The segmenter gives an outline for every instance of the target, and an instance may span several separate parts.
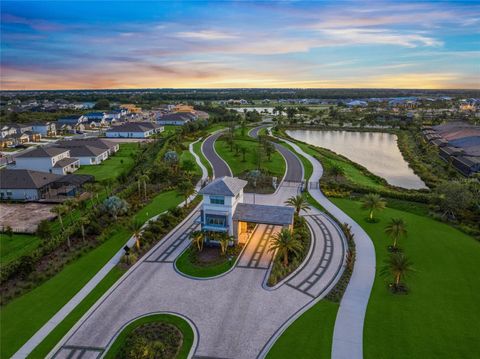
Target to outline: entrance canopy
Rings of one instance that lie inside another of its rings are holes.
[[[233,220],[237,221],[284,226],[289,226],[293,224],[294,214],[294,207],[279,206],[261,205],[256,204],[238,203],[235,212],[233,215]]]

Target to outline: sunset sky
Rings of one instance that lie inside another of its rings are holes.
[[[480,2],[359,2],[336,1],[312,2],[287,1],[281,2],[252,2],[246,1],[198,2],[121,2],[1,1],[1,86],[3,90],[13,89],[178,88],[287,87],[311,87],[326,88],[339,87],[416,88],[480,88]]]

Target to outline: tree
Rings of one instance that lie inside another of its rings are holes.
[[[289,107],[286,109],[287,117],[291,122],[293,120],[295,115],[297,112],[297,110],[293,107]]]
[[[368,210],[369,210],[369,216],[370,220],[373,220],[373,217],[374,211],[379,211],[384,209],[386,205],[386,202],[377,194],[371,193],[369,194],[368,194],[363,197],[363,201],[362,208]]]
[[[130,226],[129,227],[132,232],[132,236],[134,237],[137,250],[141,250],[140,249],[141,242],[140,244],[141,235],[142,223],[139,221],[134,219],[130,222]]]
[[[394,279],[393,287],[395,291],[399,289],[400,281],[408,275],[409,273],[414,271],[412,266],[412,262],[402,253],[397,252],[390,255],[390,256],[386,261],[385,259],[385,264],[381,271],[381,275],[386,276],[392,275]]]
[[[385,228],[385,232],[389,237],[393,239],[393,248],[396,249],[398,239],[401,237],[407,236],[406,223],[402,218],[392,218]]]
[[[57,205],[57,206],[51,209],[51,213],[52,212],[56,214],[57,214],[61,227],[62,231],[64,228],[64,226],[62,216],[65,212],[65,207],[62,205]]]
[[[88,216],[83,216],[81,217],[80,217],[79,221],[82,237],[83,242],[85,242],[85,236],[86,238],[85,231],[85,226],[89,224],[90,222]]]
[[[247,149],[246,147],[242,147],[241,146],[240,151],[242,154],[242,162],[245,162],[246,160],[245,156],[246,156]]]
[[[436,189],[437,194],[439,199],[439,204],[442,211],[444,215],[454,217],[471,206],[473,202],[473,197],[472,193],[467,186],[459,182],[444,182],[438,185]]]
[[[147,197],[147,181],[149,181],[149,179],[148,175],[144,174],[139,177],[139,182],[141,182],[143,186],[144,198],[146,201]]]
[[[294,207],[295,209],[296,214],[299,215],[301,210],[306,210],[304,211],[310,210],[310,207],[306,199],[303,195],[296,195],[298,196],[293,196],[286,200],[285,203],[286,204]]]
[[[246,134],[246,125],[245,121],[242,121],[241,124],[241,135],[243,138]]]
[[[110,104],[108,100],[106,99],[99,99],[94,106],[94,109],[99,110],[106,110],[110,109]]]
[[[271,155],[275,152],[275,148],[273,144],[271,142],[267,141],[266,141],[264,145],[265,152],[269,161],[271,161]]]
[[[234,240],[234,237],[233,236],[229,236],[228,233],[223,232],[218,234],[217,240],[219,241],[222,255],[225,255],[227,251],[229,243]]]
[[[45,240],[51,237],[52,233],[52,231],[50,223],[48,220],[42,220],[37,227],[36,233],[38,237],[39,237],[44,240]]]
[[[289,262],[288,257],[291,252],[297,256],[303,247],[301,242],[296,238],[294,237],[289,229],[284,228],[273,236],[272,241],[270,247],[267,251],[273,251],[277,250],[279,256],[283,256],[283,263],[284,267],[287,267]]]
[[[194,185],[189,181],[183,181],[179,183],[178,188],[179,192],[184,196],[185,200],[185,204],[188,204],[188,198],[196,193]]]
[[[194,162],[191,160],[187,159],[187,160],[182,161],[182,169],[190,175],[195,169],[196,167],[195,162]]]
[[[174,169],[174,172],[176,172],[178,168],[179,157],[177,153],[175,151],[171,150],[172,151],[167,151],[164,156],[164,160]]]
[[[344,168],[337,164],[333,164],[331,168],[330,167],[330,171],[332,175],[332,177],[333,175],[338,182],[339,178],[345,175],[345,173]]]
[[[196,231],[191,232],[190,237],[191,240],[194,245],[196,245],[197,248],[200,253],[203,249],[204,241],[204,234],[202,231],[198,230]]]
[[[104,210],[107,212],[116,220],[117,220],[119,214],[126,214],[128,211],[128,203],[124,200],[116,196],[111,196],[104,200],[103,205]]]

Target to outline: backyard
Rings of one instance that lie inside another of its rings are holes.
[[[120,146],[119,151],[100,164],[98,165],[81,166],[75,173],[78,174],[86,174],[93,175],[96,181],[100,182],[106,180],[114,180],[122,173],[127,173],[134,165],[135,154],[139,151],[139,143],[122,143]]]

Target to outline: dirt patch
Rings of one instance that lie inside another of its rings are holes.
[[[25,203],[23,204],[0,204],[0,228],[10,226],[14,232],[25,233],[34,233],[36,230],[39,223],[43,220],[49,220],[54,218],[57,216],[50,211],[56,205],[39,203]]]

